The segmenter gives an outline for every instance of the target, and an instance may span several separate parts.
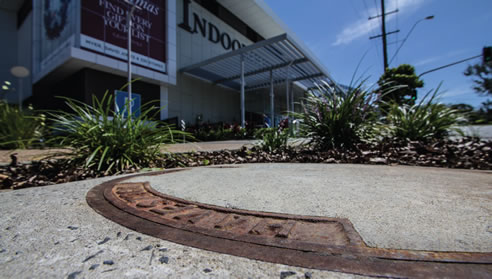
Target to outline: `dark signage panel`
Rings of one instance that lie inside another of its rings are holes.
[[[209,41],[216,44],[220,43],[225,50],[236,50],[240,48],[246,46],[240,42],[236,39],[232,38],[228,33],[222,31],[215,25],[211,22],[207,23],[206,19],[202,18],[197,14],[193,12],[193,22],[190,22],[190,8],[191,0],[183,0],[183,22],[177,26],[182,28],[188,32],[193,34],[200,33],[204,38],[208,38]],[[216,16],[220,18],[220,14],[213,14]]]
[[[128,34],[127,21],[127,15],[130,11],[131,5],[127,4],[124,0],[82,0],[81,25],[81,47],[126,61],[127,59],[127,38]],[[166,23],[167,19],[166,14],[166,0],[129,0],[142,9],[135,9],[132,19],[132,63],[141,66],[160,72],[166,72]]]

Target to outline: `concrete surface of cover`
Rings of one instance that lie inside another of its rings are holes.
[[[314,278],[367,278],[359,276],[334,272],[315,270],[257,261],[183,246],[132,231],[109,220],[100,215],[87,205],[85,198],[88,190],[104,181],[115,179],[115,177],[104,178],[14,191],[0,191],[0,278],[185,278],[278,278],[283,274],[296,274],[287,278],[304,278],[308,273]]]
[[[203,202],[249,209],[301,214],[349,217],[368,244],[384,247],[418,249],[468,251],[492,251],[491,228],[492,189],[490,172],[483,172],[422,168],[352,165],[282,164],[256,164],[224,169],[198,168],[178,173],[135,179],[150,181],[153,187],[168,194]],[[2,277],[11,278],[45,277],[66,278],[158,278],[276,278],[295,272],[290,278],[303,278],[309,273],[314,278],[360,278],[355,275],[307,269],[263,262],[191,248],[134,232],[104,218],[87,205],[85,197],[88,190],[104,181],[116,179],[110,177],[100,179],[0,193],[0,268]]]
[[[315,164],[247,164],[238,165],[233,168],[195,168],[188,171],[172,173],[158,176],[139,177],[129,180],[135,182],[149,181],[151,186],[158,191],[184,199],[233,208],[314,216],[337,217],[348,218],[370,247],[418,250],[445,251],[492,252],[492,172],[399,166],[390,166]]]

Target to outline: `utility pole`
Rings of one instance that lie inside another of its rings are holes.
[[[381,0],[381,6],[382,24],[382,35],[383,47],[384,71],[385,69],[385,72],[388,67],[387,47],[386,31],[385,24],[385,5],[384,7],[385,1],[383,0]]]
[[[385,72],[388,67],[387,45],[387,40],[386,36],[390,34],[396,33],[400,31],[401,30],[397,30],[390,32],[386,32],[385,20],[386,15],[398,12],[399,10],[397,9],[393,11],[386,13],[385,10],[385,1],[381,0],[381,15],[372,16],[367,19],[370,20],[380,17],[382,18],[382,22],[381,27],[382,33],[383,34],[370,37],[370,39],[379,38],[377,37],[382,37],[383,46],[384,72]]]

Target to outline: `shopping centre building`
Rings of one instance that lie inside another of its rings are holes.
[[[244,119],[252,122],[265,115],[275,117],[276,123],[289,111],[300,109],[299,102],[308,89],[323,81],[335,85],[327,70],[280,20],[262,0],[33,0],[0,0],[0,31],[3,41],[0,56],[0,82],[9,81],[13,84],[8,91],[3,93],[10,103],[18,103],[20,95],[24,104],[31,103],[37,108],[57,109],[63,107],[63,101],[55,96],[66,96],[90,103],[93,95],[101,96],[107,91],[112,93],[122,88],[127,82],[128,30],[127,15],[132,6],[136,4],[132,18],[132,77],[139,79],[132,83],[132,97],[141,98],[141,104],[157,99],[162,109],[160,119],[179,119],[193,124],[199,119],[204,122],[240,122]],[[29,69],[29,76],[21,78],[15,77],[11,70],[15,65]]]

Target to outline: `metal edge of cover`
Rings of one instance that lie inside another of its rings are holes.
[[[492,253],[450,252],[440,252],[388,249],[368,247],[348,219],[293,215],[244,210],[228,208],[184,200],[158,192],[147,182],[128,183],[124,181],[140,176],[161,175],[190,169],[171,169],[157,172],[138,174],[112,180],[96,186],[88,192],[86,198],[87,202],[94,210],[108,219],[137,232],[180,244],[206,250],[268,262],[324,270],[371,276],[424,278],[433,277],[462,278],[490,278],[492,271]]]

